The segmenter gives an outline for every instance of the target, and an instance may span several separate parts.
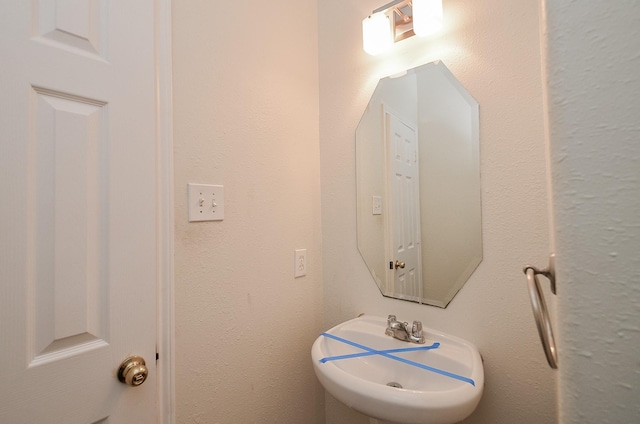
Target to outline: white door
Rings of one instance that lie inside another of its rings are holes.
[[[123,424],[156,422],[156,369],[155,365],[157,245],[156,238],[156,136],[154,56],[154,3],[150,0],[0,0],[0,314],[0,423]],[[136,388],[119,382],[115,375],[121,361],[133,353],[146,359],[150,374],[146,382]]]
[[[388,159],[389,179],[388,186],[390,191],[391,207],[389,223],[391,247],[390,268],[393,278],[387,281],[394,281],[394,286],[391,292],[398,294],[401,298],[419,301],[422,295],[421,290],[420,207],[419,197],[418,146],[417,132],[414,126],[404,122],[385,108],[385,133]]]

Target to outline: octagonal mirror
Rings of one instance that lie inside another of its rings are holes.
[[[482,261],[481,201],[479,151],[479,105],[443,63],[437,61],[380,80],[356,129],[357,219],[358,248],[373,278],[384,296],[442,307],[446,307]]]

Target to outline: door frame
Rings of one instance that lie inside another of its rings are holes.
[[[174,360],[175,356],[174,333],[174,209],[172,98],[171,0],[154,0],[155,12],[154,21],[156,60],[155,66],[156,80],[156,97],[157,171],[156,186],[158,215],[157,222],[157,270],[158,274],[156,299],[157,305],[157,359],[156,364],[157,376],[158,424],[173,424],[175,420],[175,385]]]

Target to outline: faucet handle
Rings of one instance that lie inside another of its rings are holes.
[[[396,318],[396,316],[394,315],[389,315],[387,321],[387,327],[385,331],[385,334],[393,337],[394,335],[392,327],[392,323],[395,322]]]
[[[422,337],[422,325],[421,321],[413,321],[412,330],[412,335],[415,337]]]
[[[411,336],[414,342],[417,343],[421,344],[425,343],[425,339],[423,335],[422,324],[420,321],[414,321],[412,327],[412,331]]]

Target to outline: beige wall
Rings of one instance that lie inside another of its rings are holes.
[[[542,266],[546,265],[549,248],[545,148],[540,52],[538,1],[516,2],[504,0],[444,1],[445,33],[433,39],[410,39],[396,45],[393,52],[374,57],[366,55],[361,49],[361,20],[384,2],[373,0],[321,0],[319,4],[320,136],[322,186],[322,219],[326,328],[364,312],[381,316],[394,313],[404,320],[421,319],[426,326],[460,336],[477,344],[484,358],[486,379],[484,396],[476,412],[465,423],[556,423],[556,375],[547,365],[538,338],[527,295],[523,266],[529,262]],[[484,260],[466,285],[445,310],[382,297],[357,250],[356,237],[354,131],[379,78],[437,59],[442,60],[480,104],[480,137]],[[367,418],[350,410],[327,396],[327,423],[361,424],[369,422]]]
[[[228,2],[174,0],[173,5],[174,136],[175,154],[175,302],[177,423],[324,423],[324,394],[313,373],[309,348],[322,328],[323,301],[321,256],[318,121],[317,13],[315,0],[303,2],[290,0]],[[186,188],[189,181],[225,185],[225,220],[220,222],[187,223]],[[293,279],[293,251],[305,247],[309,255],[307,276]]]

